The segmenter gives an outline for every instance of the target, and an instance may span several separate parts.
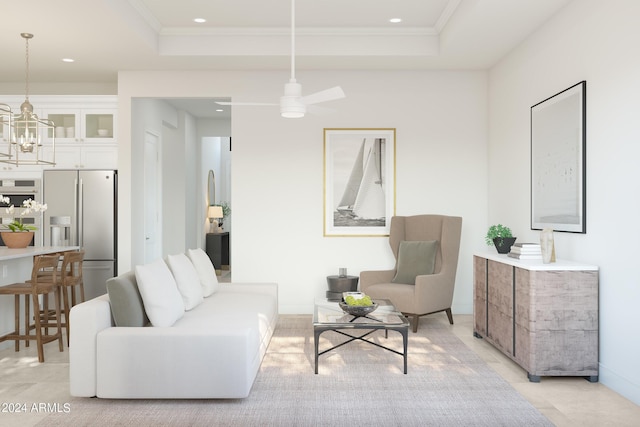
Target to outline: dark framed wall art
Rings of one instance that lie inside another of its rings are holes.
[[[395,128],[359,128],[337,129],[324,128],[324,236],[389,236],[390,218],[395,214]]]
[[[586,81],[582,81],[536,104],[531,107],[531,229],[536,230],[551,228],[555,231],[586,233]]]

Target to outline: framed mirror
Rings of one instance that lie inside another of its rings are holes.
[[[207,189],[207,206],[211,206],[215,204],[215,176],[213,170],[209,170],[208,176]]]

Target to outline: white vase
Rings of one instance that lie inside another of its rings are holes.
[[[542,229],[540,236],[540,241],[543,263],[547,264],[555,262],[556,260],[554,241],[553,229],[549,228]]]

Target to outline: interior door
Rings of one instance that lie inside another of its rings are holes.
[[[153,261],[161,256],[161,230],[160,226],[161,222],[159,172],[160,172],[159,155],[159,136],[147,131],[145,132],[144,167],[144,229],[145,241],[144,250],[146,263]]]

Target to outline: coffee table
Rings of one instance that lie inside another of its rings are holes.
[[[355,340],[360,340],[400,355],[404,357],[404,374],[407,374],[407,350],[409,321],[402,313],[398,312],[389,300],[379,299],[373,299],[379,306],[376,310],[366,316],[356,317],[343,312],[337,302],[331,302],[325,299],[316,299],[315,304],[313,321],[315,354],[315,374],[318,374],[318,360],[320,356]],[[364,338],[377,330],[385,330],[386,337],[389,330],[399,332],[403,338],[403,353]],[[333,331],[350,338],[344,342],[319,352],[319,336],[326,331]],[[343,330],[362,330],[369,331],[361,335],[353,335]]]

